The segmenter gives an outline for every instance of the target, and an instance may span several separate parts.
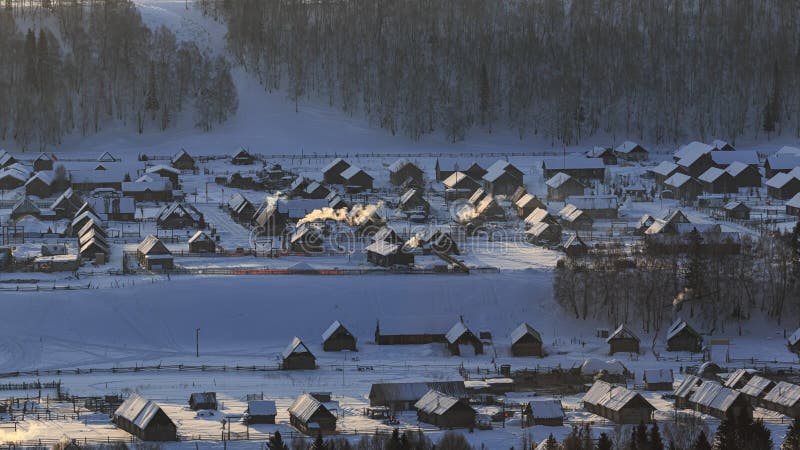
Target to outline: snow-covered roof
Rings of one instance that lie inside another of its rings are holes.
[[[336,166],[342,163],[346,164],[346,167],[350,167],[350,164],[345,161],[344,159],[340,158],[336,158],[323,168],[321,172],[326,173],[333,169]],[[344,170],[343,168],[342,171]]]
[[[562,172],[558,172],[552,177],[546,181],[546,186],[556,189],[562,186],[566,182],[572,178],[571,176],[567,174]]]
[[[0,179],[9,178],[13,178],[23,183],[27,181],[31,174],[31,172],[24,167],[26,166],[21,166],[16,163],[1,170],[0,171]]]
[[[376,253],[382,256],[386,256],[394,254],[401,248],[401,244],[396,244],[384,241],[385,240],[378,240],[370,244],[364,249],[368,252]]]
[[[557,399],[534,399],[528,403],[532,419],[559,419],[565,417],[561,401]]]
[[[681,147],[674,153],[674,158],[678,160],[682,160],[685,158],[689,158],[685,160],[690,164],[704,154],[712,152],[715,148],[712,146],[698,141],[694,141]]]
[[[526,322],[524,322],[521,324],[512,331],[510,336],[512,344],[518,342],[523,336],[530,335],[539,342],[542,342],[541,334]]]
[[[731,407],[741,394],[740,392],[726,387],[715,381],[707,381],[699,386],[689,399],[689,401],[714,410],[726,412]]]
[[[800,341],[800,328],[796,329],[791,336],[788,339],[788,344],[793,345]],[[793,196],[793,200],[799,196],[800,196],[799,192],[794,198]],[[798,203],[800,203],[800,200],[798,200]]]
[[[639,340],[638,336],[626,327],[625,324],[621,324],[605,341],[610,342],[615,339],[630,339]]]
[[[546,230],[552,226],[551,224],[544,222],[539,222],[530,226],[524,233],[537,237],[541,236]]]
[[[663,161],[656,166],[648,170],[649,171],[666,177],[667,176],[671,175],[674,171],[678,169],[678,165],[672,162],[668,161]]]
[[[764,401],[787,407],[793,407],[800,402],[800,386],[783,381],[781,381],[774,386],[764,397]]]
[[[569,156],[567,157],[548,157],[544,158],[543,163],[548,170],[564,170],[587,169],[604,169],[605,166],[601,158],[589,158],[582,156]]]
[[[346,169],[340,173],[341,177],[346,180],[350,180],[351,179],[360,173],[362,173],[372,179],[373,177],[366,172],[362,169],[356,166],[351,166]]]
[[[791,173],[779,172],[771,178],[766,181],[766,185],[773,188],[780,189],[795,178]]]
[[[190,204],[185,204],[174,202],[164,206],[159,212],[157,216],[157,221],[161,221],[165,220],[171,216],[176,215],[180,217],[187,216],[191,217],[195,221],[200,221],[202,218],[202,214],[198,211]]]
[[[759,165],[759,160],[758,155],[756,151],[745,151],[741,150],[729,151],[722,151],[716,150],[711,152],[712,159],[715,164],[726,166],[735,162],[740,162],[749,165]]]
[[[585,215],[585,212],[581,209],[572,204],[568,204],[558,213],[561,219],[571,223],[573,223]]]
[[[749,167],[751,167],[746,164],[738,161],[736,161],[727,166],[725,170],[731,175],[735,177],[737,176]]]
[[[516,206],[523,208],[528,206],[532,203],[537,204],[542,204],[541,200],[532,194],[527,193],[522,196],[519,199],[516,203]]]
[[[213,242],[213,239],[204,232],[202,230],[198,230],[188,241],[188,243],[203,242]]]
[[[371,386],[369,397],[391,402],[394,401],[416,402],[432,389],[457,398],[463,398],[467,396],[465,388],[465,384],[463,380],[456,381],[414,382],[376,383]]]
[[[613,375],[621,375],[627,372],[627,368],[618,360],[614,359],[606,361],[596,358],[588,358],[582,362],[580,369],[582,375],[593,375],[603,371]]]
[[[607,209],[618,209],[618,198],[614,195],[581,195],[579,196],[568,196],[566,201],[575,206],[576,208],[584,210]]]
[[[323,410],[329,414],[331,414],[325,406],[324,404],[319,401],[310,394],[304,393],[299,396],[291,405],[288,410],[291,415],[294,416],[303,422],[308,422],[318,410]]]
[[[675,173],[664,181],[664,184],[668,186],[677,188],[681,187],[693,178],[683,173],[677,172],[679,173]]]
[[[644,369],[643,380],[649,384],[673,383],[674,379],[673,373],[671,369]]]
[[[724,149],[725,148],[730,147],[734,147],[726,141],[718,139],[714,139],[711,143],[711,144],[715,149],[720,150]]]
[[[445,336],[447,341],[452,344],[456,342],[463,335],[471,332],[467,326],[465,325],[463,321],[459,320],[452,326]]]
[[[624,387],[613,385],[604,381],[597,380],[583,398],[584,402],[591,404],[599,405],[613,411],[619,411],[637,397],[641,398],[643,402],[652,407],[649,403],[641,397],[641,395]]]
[[[613,153],[613,150],[609,148],[600,146],[596,146],[586,152],[585,154],[587,157],[594,158],[601,157],[609,153]]]
[[[553,221],[555,220],[546,209],[536,208],[532,213],[527,216],[524,220],[527,224],[531,225],[548,220]]]
[[[185,155],[186,156],[193,160],[194,159],[185,149],[181,148],[172,158],[171,160],[173,163],[177,161]]]
[[[703,381],[697,376],[693,375],[687,375],[675,390],[674,389],[673,396],[680,398],[689,398],[693,394],[696,389]]]
[[[469,176],[462,172],[456,171],[446,178],[442,183],[446,188],[453,188],[464,180],[469,178]]]
[[[277,415],[277,410],[275,401],[269,400],[250,400],[247,404],[247,412],[249,416],[273,416]]]
[[[170,254],[170,252],[159,238],[153,235],[148,235],[137,247],[137,253],[140,253],[144,255],[157,254]],[[156,250],[160,253],[151,253]]]
[[[784,146],[774,153],[777,155],[796,155],[800,156],[800,148],[789,146]]]
[[[134,182],[122,182],[121,187],[123,192],[140,193],[149,191],[152,192],[163,192],[172,190],[171,182],[167,178],[158,177],[160,178],[152,181],[140,181],[138,180]]]
[[[180,174],[180,170],[168,165],[160,164],[146,168],[146,173],[151,174],[162,172],[167,172],[172,174],[179,175]]]
[[[699,180],[703,182],[708,182],[710,183],[715,181],[721,176],[726,173],[724,170],[716,167],[711,167],[698,177]]]
[[[774,383],[770,380],[766,378],[756,375],[755,375],[739,390],[744,394],[749,396],[758,398],[765,394],[772,387]]]
[[[132,393],[117,409],[113,415],[123,418],[131,422],[137,427],[141,429],[145,429],[161,409],[157,404],[143,397],[136,393]]]
[[[282,358],[287,358],[293,354],[297,353],[298,354],[308,353],[313,355],[305,344],[301,340],[300,338],[295,336],[290,342],[288,346],[287,346],[282,353]]]
[[[627,154],[630,153],[638,148],[645,150],[639,144],[631,141],[625,141],[616,148],[615,152],[623,154]]]
[[[329,338],[340,328],[347,329],[337,320],[335,320],[325,331],[322,335],[323,342]]]
[[[767,158],[767,162],[772,170],[789,170],[794,168],[800,166],[800,154],[791,154],[787,153],[785,154],[778,154],[772,155]]]
[[[723,206],[723,209],[727,211],[732,211],[742,206],[749,209],[746,204],[740,201],[731,201],[729,202]]]
[[[694,331],[685,320],[681,318],[677,318],[670,327],[667,332],[666,340],[668,340],[675,336],[685,329],[689,329]]]
[[[39,180],[49,187],[54,181],[54,171],[40,171],[36,173],[35,172],[34,176],[29,179],[25,184],[27,186],[35,180]]]
[[[416,403],[414,407],[418,410],[428,414],[440,415],[444,414],[454,406],[459,403],[459,399],[431,389],[421,398]]]

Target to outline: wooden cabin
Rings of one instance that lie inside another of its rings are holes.
[[[652,174],[656,186],[659,191],[665,189],[665,181],[675,174],[679,170],[679,166],[673,162],[667,161],[663,161],[656,166],[647,171]]]
[[[70,188],[68,188],[51,204],[50,208],[55,214],[57,218],[72,218],[84,202],[81,197]]]
[[[583,195],[585,186],[577,179],[563,172],[558,172],[546,181],[547,191],[547,197],[549,201],[563,201],[568,197],[572,195]]]
[[[662,198],[672,198],[681,200],[685,202],[690,202],[695,200],[702,191],[703,187],[696,179],[681,172],[677,172],[664,181],[664,189],[662,192]]]
[[[216,253],[216,242],[202,230],[198,230],[188,241],[188,245],[189,253]]]
[[[191,410],[197,411],[200,410],[214,410],[218,409],[218,404],[216,394],[215,392],[203,392],[199,393],[193,393],[191,394],[188,402]]]
[[[260,424],[275,424],[275,419],[277,414],[277,410],[275,401],[267,400],[251,400],[247,402],[247,408],[243,416],[243,420],[247,425]]]
[[[667,332],[666,340],[667,346],[667,351],[674,352],[682,351],[686,352],[699,353],[702,349],[702,344],[703,340],[701,335],[688,324],[685,320],[678,318],[670,327]]]
[[[517,214],[519,218],[524,219],[529,216],[532,212],[538,208],[546,210],[546,207],[542,201],[533,195],[526,193],[515,203]]]
[[[776,382],[758,375],[754,375],[746,384],[739,389],[747,398],[754,407],[761,405],[765,396],[776,386]]]
[[[765,395],[760,405],[767,409],[783,414],[792,418],[796,418],[800,417],[800,385],[793,384],[785,381],[780,381]]]
[[[117,409],[112,416],[112,421],[121,429],[144,441],[174,441],[178,439],[176,425],[157,404],[133,392]]]
[[[584,155],[589,158],[597,158],[603,161],[603,164],[607,166],[610,165],[618,165],[618,160],[617,156],[613,150],[609,147],[596,146],[589,150]]]
[[[323,351],[330,352],[347,350],[352,351],[357,351],[355,336],[348,330],[337,320],[328,327],[322,335],[323,345]]]
[[[677,409],[685,409],[690,408],[689,400],[694,393],[703,381],[700,377],[693,375],[687,375],[684,379],[673,392],[673,395]]]
[[[184,229],[189,228],[200,229],[205,228],[206,224],[204,220],[204,216],[194,205],[187,203],[182,203],[175,202],[166,205],[160,209],[156,217],[156,223],[160,229]]]
[[[609,345],[609,354],[622,353],[639,353],[640,339],[622,323],[606,340]]]
[[[558,427],[563,426],[565,415],[561,401],[558,399],[536,399],[526,403],[523,408],[522,415],[522,427],[537,426],[554,426]]]
[[[417,417],[418,421],[431,424],[443,428],[470,428],[474,426],[477,413],[468,403],[458,398],[431,389],[414,405],[417,412]]]
[[[753,416],[753,408],[745,395],[738,391],[725,387],[721,384],[715,381],[705,381],[698,387],[688,400],[689,407],[702,413],[710,415],[719,419],[749,418],[751,421]]]
[[[614,152],[618,159],[628,161],[646,161],[649,157],[649,152],[642,146],[640,144],[629,141],[622,142],[622,144],[615,148]]]
[[[510,196],[520,187],[524,187],[523,179],[524,175],[522,171],[512,164],[507,161],[499,160],[492,165],[482,177],[484,188],[490,195],[499,195]]]
[[[465,351],[476,355],[483,354],[483,342],[466,326],[461,319],[445,334],[448,349],[452,355],[458,356],[462,356]]]
[[[726,171],[717,167],[711,167],[696,178],[700,182],[704,192],[711,193],[734,193],[738,192],[738,185],[735,183],[732,175]]]
[[[26,195],[30,195],[42,198],[48,197],[52,194],[54,181],[55,181],[53,171],[40,171],[37,172],[25,182],[25,191]]]
[[[400,186],[408,180],[411,179],[418,186],[424,186],[424,171],[416,165],[405,159],[399,159],[391,164],[388,169],[389,171],[389,182],[396,186]]]
[[[760,187],[762,184],[762,178],[757,166],[756,167],[738,161],[732,163],[725,169],[732,177],[734,185],[738,188],[751,187]]]
[[[604,381],[597,380],[583,397],[584,408],[591,413],[598,415],[618,424],[635,424],[652,422],[655,409],[641,394],[631,391],[624,387],[613,385]]]
[[[348,162],[341,158],[336,158],[322,169],[323,181],[327,184],[334,184],[341,185],[345,184],[345,179],[341,174],[352,166]]]
[[[732,201],[727,203],[723,208],[726,218],[735,219],[746,220],[750,218],[750,208],[744,203],[740,201]]]
[[[525,230],[526,241],[531,244],[538,245],[552,245],[560,243],[562,239],[562,228],[560,224],[554,224],[546,222],[537,222]]]
[[[540,333],[527,323],[524,322],[511,332],[511,355],[517,357],[524,357],[533,356],[542,357],[544,356],[542,339]]]
[[[171,166],[179,170],[187,170],[192,171],[196,169],[196,163],[194,158],[184,149],[180,149],[176,154],[172,156],[171,161]]]
[[[249,165],[253,164],[255,159],[253,155],[251,155],[248,151],[244,149],[240,149],[232,155],[230,162],[234,165]]]
[[[322,251],[324,243],[321,231],[317,227],[306,224],[302,224],[292,235],[289,241],[289,249],[291,252],[309,254],[317,253]]]
[[[643,380],[645,390],[650,391],[672,391],[674,388],[673,384],[674,382],[674,376],[671,369],[644,369]]]
[[[230,215],[235,221],[241,224],[249,224],[254,218],[255,212],[255,208],[252,203],[239,193],[236,193],[227,204]]]
[[[365,190],[369,190],[373,188],[374,178],[361,168],[355,166],[351,166],[339,174],[343,180],[343,184],[348,192],[360,192]]]
[[[371,406],[384,406],[393,411],[401,411],[413,409],[414,405],[431,389],[462,400],[467,400],[469,397],[463,380],[453,381],[412,382],[378,383],[372,384],[368,397]]]
[[[304,343],[298,337],[294,337],[282,354],[281,370],[307,370],[316,369],[316,358]]]
[[[395,330],[388,333],[381,331],[380,322],[377,322],[374,336],[376,345],[421,345],[435,343],[446,343],[447,341],[444,332],[432,332],[428,330],[411,330],[407,331],[403,330]]]
[[[385,267],[390,267],[398,265],[410,265],[414,263],[414,254],[410,252],[404,251],[404,245],[387,242],[383,240],[377,240],[365,248],[367,255],[367,261],[375,265]]]
[[[778,173],[766,181],[767,191],[769,196],[774,199],[781,200],[788,200],[790,199],[800,192],[800,173],[794,170],[792,172],[786,173]]]
[[[51,156],[44,153],[40,153],[33,161],[33,169],[35,172],[44,171],[52,171],[54,168],[54,162]]]
[[[564,157],[558,156],[544,158],[542,162],[542,167],[544,178],[549,180],[560,172],[570,176],[585,184],[595,181],[603,181],[605,178],[605,166],[601,159],[593,158],[587,158],[583,156],[568,156]]]
[[[174,268],[173,258],[171,253],[159,238],[153,235],[149,235],[137,246],[136,253],[140,264],[144,269],[156,271],[161,270],[168,270]]]
[[[328,410],[325,405],[310,394],[306,393],[299,396],[288,409],[290,417],[290,424],[300,432],[307,435],[314,436],[321,434],[332,434],[335,432],[337,419],[335,415]]]
[[[180,174],[180,170],[171,166],[162,164],[158,164],[147,168],[145,171],[146,174],[152,176],[158,176],[169,180],[172,186],[176,188],[180,187],[179,178]]]

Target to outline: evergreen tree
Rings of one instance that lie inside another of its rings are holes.
[[[739,437],[737,431],[737,421],[729,418],[725,418],[720,422],[715,435],[713,447],[714,450],[739,450],[740,447],[738,441]]]
[[[785,437],[783,442],[781,446],[781,450],[800,450],[800,418],[795,418],[789,426]]]
[[[646,425],[641,421],[640,424],[636,427],[635,432],[635,437],[636,445],[637,449],[642,450],[647,450],[649,447],[649,443],[648,430]]]
[[[279,431],[276,431],[269,439],[267,446],[269,450],[289,450],[288,444],[285,444]]]
[[[613,443],[606,433],[601,433],[598,440],[597,445],[597,450],[612,450],[613,448]]]
[[[547,450],[558,450],[559,445],[552,434],[551,433],[545,442],[544,449]]]
[[[663,442],[658,425],[655,421],[650,429],[649,438],[649,450],[664,450],[664,446]]]
[[[690,450],[711,450],[711,446],[706,435],[704,431],[701,430],[697,437],[692,445]]]
[[[318,432],[313,444],[311,448],[314,450],[326,450],[326,446],[322,437],[321,432]]]

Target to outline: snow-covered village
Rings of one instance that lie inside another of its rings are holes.
[[[479,450],[800,450],[800,64],[800,11],[771,0],[748,6],[678,1],[671,6],[530,0],[518,2],[432,2],[246,0],[0,0],[0,353],[0,449]],[[704,67],[683,80],[683,58]]]

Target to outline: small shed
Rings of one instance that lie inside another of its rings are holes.
[[[418,421],[431,424],[443,428],[468,428],[473,426],[475,422],[476,411],[465,402],[458,398],[430,389],[415,405]]]
[[[585,187],[579,180],[563,172],[559,172],[546,181],[547,191],[547,198],[551,201],[564,201],[568,196],[575,195],[583,195]]]
[[[461,356],[465,353],[471,353],[476,355],[483,354],[483,344],[479,338],[466,326],[463,320],[459,320],[445,335],[448,349],[452,355]]]
[[[560,224],[553,224],[545,222],[538,222],[529,227],[525,232],[527,242],[537,245],[554,244],[560,243],[562,239],[562,229]]]
[[[256,424],[274,424],[277,413],[276,402],[269,400],[250,400],[247,404],[247,408],[243,417],[244,421],[249,425]]]
[[[352,166],[348,162],[341,158],[336,158],[322,169],[323,179],[326,184],[345,184],[345,179],[340,174]]]
[[[370,406],[384,406],[389,408],[393,411],[400,411],[412,409],[415,403],[421,399],[428,391],[433,390],[444,393],[452,397],[464,400],[468,399],[468,396],[463,379],[456,381],[414,382],[380,383],[372,384],[368,397],[370,402]]]
[[[702,344],[703,340],[701,335],[695,330],[682,318],[678,318],[673,323],[668,330],[666,338],[667,347],[667,351],[674,352],[681,351],[697,353],[702,351]]]
[[[558,399],[535,399],[525,404],[522,414],[522,427],[541,425],[539,426],[563,426],[565,415],[561,401]]]
[[[673,389],[674,377],[672,369],[645,369],[643,375],[644,389],[650,391],[672,391]]]
[[[619,159],[629,161],[644,161],[648,159],[649,153],[644,147],[637,143],[629,141],[625,141],[615,149],[615,153]]]
[[[391,183],[396,186],[400,186],[409,179],[413,179],[417,186],[421,186],[424,185],[424,175],[423,170],[416,165],[405,159],[400,159],[389,165],[389,178]]]
[[[248,151],[244,149],[240,149],[232,155],[231,159],[231,163],[235,165],[252,165],[255,159],[253,155],[251,155]]]
[[[413,253],[405,251],[403,244],[394,244],[381,240],[377,240],[365,248],[367,255],[367,260],[373,264],[384,267],[391,267],[397,265],[409,265],[414,263],[414,257]]]
[[[754,377],[757,371],[753,369],[747,369],[741,368],[737,369],[728,376],[725,381],[724,386],[733,389],[740,389],[747,384],[750,379]]]
[[[608,337],[606,341],[609,345],[610,349],[609,354],[621,353],[638,353],[639,351],[640,340],[637,335],[630,330],[623,324],[622,324]]]
[[[216,242],[202,230],[197,230],[188,241],[189,253],[215,253],[216,249]]]
[[[294,337],[281,355],[282,359],[281,368],[283,370],[305,370],[316,369],[316,358],[299,337]]]
[[[177,429],[175,424],[157,404],[133,392],[117,409],[112,416],[112,421],[121,429],[145,441],[177,441]]]
[[[775,382],[769,379],[756,375],[754,375],[745,385],[740,388],[740,390],[749,400],[753,406],[759,406],[766,395],[768,393],[776,386]]]
[[[726,218],[731,219],[735,219],[746,220],[750,218],[750,208],[744,203],[740,201],[732,201],[727,203],[723,208]]]
[[[351,166],[339,174],[344,181],[343,183],[348,191],[355,192],[373,188],[374,178],[361,168],[355,166]]]
[[[516,357],[535,356],[540,357],[544,356],[542,339],[540,333],[527,323],[524,322],[511,332],[511,354]]]
[[[592,386],[583,398],[584,407],[587,411],[610,420],[618,424],[629,424],[650,423],[655,409],[642,395],[626,388],[598,380]]]
[[[331,434],[335,432],[337,419],[335,415],[328,410],[325,405],[310,394],[306,393],[299,396],[288,409],[290,417],[290,424],[301,432],[308,435],[315,436],[318,434]]]
[[[674,389],[673,394],[677,408],[681,409],[690,408],[689,400],[696,390],[703,382],[700,377],[693,375],[686,375],[682,382]]]
[[[195,159],[184,149],[180,149],[171,159],[171,166],[179,170],[194,170],[196,167]]]
[[[190,395],[189,402],[190,409],[195,411],[200,410],[215,410],[218,408],[218,404],[215,392],[202,392],[200,393],[193,393]]]
[[[44,171],[49,171],[53,170],[54,164],[53,160],[51,156],[45,153],[41,153],[33,160],[33,168],[35,172]]]
[[[322,335],[323,343],[323,350],[327,352],[347,350],[353,351],[357,351],[355,336],[348,330],[337,320],[328,327]]]
[[[542,201],[535,196],[529,193],[526,193],[515,203],[517,214],[519,218],[524,219],[528,217],[534,210],[538,209],[542,209],[546,210],[546,207]]]

